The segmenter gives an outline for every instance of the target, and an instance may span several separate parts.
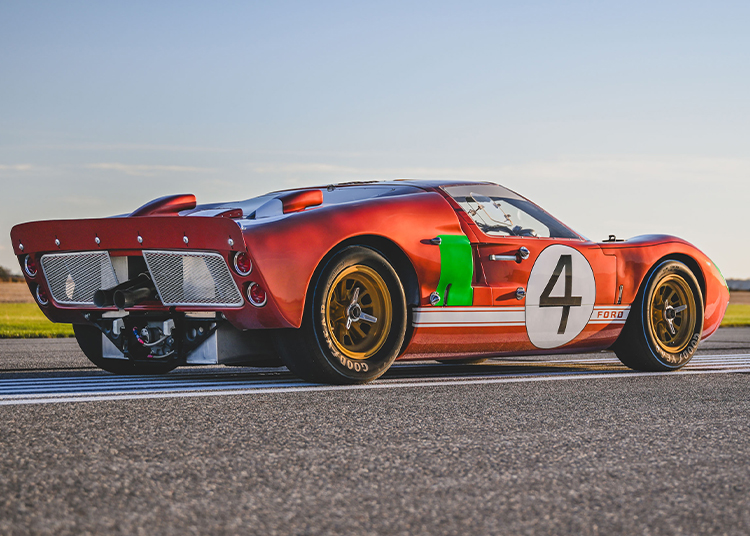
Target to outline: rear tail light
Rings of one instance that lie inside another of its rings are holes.
[[[35,261],[30,254],[25,256],[24,263],[24,269],[26,273],[29,277],[34,278],[38,274],[38,270],[37,265]]]
[[[46,292],[41,285],[38,285],[35,292],[37,301],[41,305],[45,306],[49,304],[49,298]]]
[[[244,252],[237,252],[234,257],[233,263],[234,269],[237,274],[241,276],[246,276],[250,274],[253,267],[252,262],[248,254]]]
[[[261,307],[265,305],[267,301],[267,295],[265,290],[258,284],[252,281],[247,288],[247,297],[251,304],[257,307]]]

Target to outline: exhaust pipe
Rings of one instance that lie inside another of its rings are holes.
[[[96,306],[100,308],[115,306],[121,309],[135,305],[151,297],[155,293],[155,288],[152,281],[148,275],[144,273],[132,280],[123,283],[109,289],[101,289],[95,292],[93,299]]]
[[[132,307],[140,303],[153,297],[156,291],[155,287],[151,279],[146,276],[146,281],[137,284],[125,290],[115,290],[113,297],[114,303],[117,308],[121,310],[127,308]]]

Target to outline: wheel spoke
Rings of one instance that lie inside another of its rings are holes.
[[[333,300],[342,305],[345,301],[344,295],[345,291],[345,282],[341,282],[334,288],[333,295]]]
[[[347,330],[344,323],[340,323],[335,327],[336,333],[336,338],[341,344],[345,344],[345,339],[347,332]]]
[[[337,322],[335,321],[343,320],[345,316],[345,308],[338,303],[331,301],[330,317],[332,322]]]
[[[357,335],[357,337],[360,341],[365,339],[367,338],[367,334],[363,331],[361,325],[358,323],[354,323],[352,326],[351,332],[352,332]]]
[[[674,291],[673,290],[670,286],[664,286],[664,291],[662,295],[662,299],[663,299],[665,304],[668,303],[668,302]]]
[[[666,329],[663,323],[658,323],[660,324],[654,325],[657,337],[663,342],[667,342],[667,336]]]

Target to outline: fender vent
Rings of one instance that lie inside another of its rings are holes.
[[[237,307],[244,305],[244,301],[223,256],[217,253],[156,251],[143,251],[143,256],[162,302],[166,306],[192,306]]]
[[[93,295],[97,290],[110,288],[117,285],[118,281],[108,253],[109,252],[85,252],[48,254],[41,256],[41,263],[45,278],[55,302],[66,305],[93,305]]]

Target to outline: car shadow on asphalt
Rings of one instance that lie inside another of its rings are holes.
[[[397,380],[444,377],[448,378],[469,377],[493,377],[511,375],[544,374],[596,371],[629,371],[625,366],[610,362],[595,363],[597,362],[581,363],[533,361],[528,362],[490,360],[481,364],[458,364],[427,362],[396,363],[382,376],[380,380]],[[211,366],[213,367],[182,367],[164,375],[147,377],[152,379],[159,378],[167,382],[196,381],[194,380],[277,382],[281,380],[293,381],[297,379],[286,367],[271,368]],[[0,380],[6,380],[66,378],[77,379],[117,378],[137,380],[140,376],[118,376],[93,367],[79,367],[62,369],[46,368],[33,369],[29,368],[13,369],[6,369],[0,372]]]

